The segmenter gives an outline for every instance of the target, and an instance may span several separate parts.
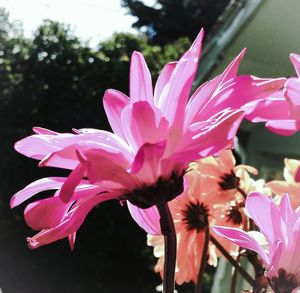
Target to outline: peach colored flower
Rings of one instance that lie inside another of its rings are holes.
[[[177,237],[177,260],[175,277],[177,285],[191,281],[196,282],[202,256],[204,241],[205,243],[205,229],[207,226],[222,225],[239,228],[247,228],[247,220],[244,211],[244,203],[245,199],[236,188],[243,187],[246,192],[257,189],[262,189],[262,180],[258,183],[252,179],[247,172],[257,173],[257,170],[249,166],[242,165],[236,166],[234,156],[230,150],[223,150],[217,158],[213,157],[209,157],[190,164],[189,172],[185,175],[187,186],[183,194],[169,203],[169,206],[174,220]],[[147,244],[154,247],[154,254],[158,261],[154,270],[162,275],[163,271],[164,255],[164,242],[162,236],[158,236],[148,235]],[[209,243],[208,254],[208,264],[216,266],[219,253],[213,244]],[[236,252],[236,246],[222,238],[222,245],[231,253]]]
[[[266,183],[267,186],[271,189],[273,193],[281,197],[282,194],[287,193],[289,194],[290,200],[293,207],[295,210],[300,204],[300,178],[299,174],[300,160],[291,159],[285,158],[284,161],[285,166],[284,169],[283,174],[285,181],[275,180]]]

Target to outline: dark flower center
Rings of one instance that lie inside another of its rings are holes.
[[[223,174],[225,175],[221,176],[221,180],[218,184],[222,190],[224,190],[237,189],[239,186],[240,178],[236,176],[232,169],[230,173],[231,174]]]
[[[280,268],[278,271],[278,277],[273,277],[269,279],[269,281],[270,285],[275,292],[276,293],[290,293],[294,290],[293,289],[297,288],[300,284],[297,283],[297,280],[295,275],[290,273],[287,273],[284,269]]]
[[[155,184],[149,185],[145,185],[139,188],[134,189],[130,192],[124,194],[119,197],[119,200],[128,200],[134,205],[138,206],[140,208],[145,209],[157,204],[158,203],[164,201],[168,202],[172,200],[183,192],[184,188],[183,183],[183,178],[184,172],[180,175],[174,172],[169,179],[159,178]]]
[[[240,211],[240,207],[237,205],[231,205],[226,211],[227,222],[231,222],[238,225],[242,223],[243,219],[242,214]]]
[[[183,221],[185,224],[188,231],[195,230],[199,233],[199,232],[204,230],[209,224],[208,220],[209,214],[209,210],[207,206],[203,203],[199,203],[198,201],[195,203],[190,202],[187,206],[186,204],[186,209],[182,211],[183,217],[184,215]]]

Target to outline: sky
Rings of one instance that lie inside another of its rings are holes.
[[[99,41],[107,38],[115,32],[125,31],[130,32],[137,32],[131,28],[131,24],[135,21],[135,17],[126,14],[127,10],[120,5],[121,0],[0,0],[0,7],[6,8],[10,14],[10,20],[22,20],[25,36],[30,37],[32,33],[42,21],[44,19],[50,19],[70,24],[74,28],[76,35],[85,41],[90,39],[90,45],[95,46]],[[150,0],[146,0],[147,5],[155,2]]]

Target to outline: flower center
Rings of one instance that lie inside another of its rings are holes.
[[[297,279],[295,275],[290,273],[287,273],[284,269],[280,268],[278,271],[278,277],[275,277],[269,278],[269,281],[270,285],[275,292],[276,293],[291,293],[293,290],[294,289],[298,287],[300,285],[297,283]]]
[[[232,169],[230,173],[231,174],[223,174],[225,175],[221,176],[221,180],[218,184],[222,190],[226,190],[235,189],[239,187],[240,178],[236,176]]]
[[[168,180],[160,177],[155,184],[149,185],[145,185],[139,188],[134,189],[131,191],[120,196],[118,200],[128,200],[134,205],[138,206],[140,208],[144,209],[149,208],[154,205],[160,202],[165,201],[167,202],[172,200],[183,192],[184,188],[183,183],[183,178],[184,172],[180,175],[174,172],[173,172]]]
[[[209,214],[209,210],[207,206],[203,203],[199,203],[198,201],[195,203],[190,202],[190,203],[186,205],[186,209],[182,211],[183,216],[183,222],[185,223],[187,231],[196,230],[199,234],[199,232],[204,230],[208,225],[209,224],[208,220]]]
[[[227,222],[231,222],[237,225],[241,224],[243,220],[242,213],[240,211],[240,207],[237,205],[231,205],[226,211]]]

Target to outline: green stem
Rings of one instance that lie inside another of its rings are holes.
[[[163,286],[163,293],[174,293],[175,280],[175,276],[176,256],[177,244],[175,228],[172,216],[168,206],[167,202],[163,201],[156,205],[160,215],[160,219],[161,231],[164,236],[164,263]]]
[[[206,227],[205,230],[205,236],[203,249],[201,262],[199,270],[198,275],[197,283],[195,287],[195,293],[201,293],[203,281],[203,278],[207,262],[207,255],[208,251],[209,243],[210,238],[209,227]]]
[[[252,287],[254,286],[255,282],[254,280],[249,273],[240,266],[236,261],[226,250],[211,234],[210,240],[218,249],[223,255],[233,266],[245,279]]]

